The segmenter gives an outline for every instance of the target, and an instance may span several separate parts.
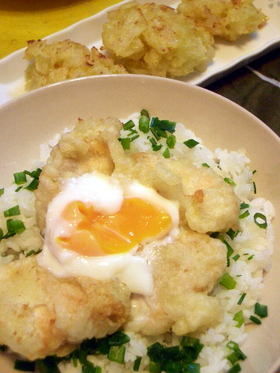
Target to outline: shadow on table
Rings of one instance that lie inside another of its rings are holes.
[[[40,10],[56,8],[68,6],[75,3],[79,3],[88,2],[88,0],[9,0],[11,1],[4,0],[0,0],[0,10],[11,11],[20,11],[18,12],[25,11],[36,11]]]

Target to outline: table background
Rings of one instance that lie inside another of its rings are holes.
[[[107,7],[120,2],[120,0],[0,0],[0,58],[16,50],[25,46],[27,40],[38,39],[62,29],[71,24],[94,14]],[[204,87],[226,97],[242,106],[251,112],[263,121],[275,132],[280,136],[280,49],[278,45],[278,48],[264,54],[261,58],[257,58],[247,66],[238,69],[231,73],[226,74],[214,83]]]

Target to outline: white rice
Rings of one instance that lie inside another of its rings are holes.
[[[234,191],[241,202],[249,203],[249,215],[240,221],[240,233],[232,240],[227,236],[227,240],[234,250],[234,255],[239,254],[240,258],[236,261],[230,260],[228,271],[237,281],[236,287],[230,291],[217,284],[214,293],[220,300],[225,311],[223,321],[216,326],[197,336],[204,345],[197,362],[201,365],[201,373],[225,373],[231,366],[226,357],[230,352],[226,347],[227,342],[232,340],[240,344],[244,341],[247,335],[244,325],[237,327],[233,318],[236,312],[242,310],[245,318],[246,323],[250,322],[249,317],[254,313],[253,309],[255,304],[260,298],[260,293],[263,286],[264,272],[269,270],[273,245],[273,232],[271,222],[274,216],[274,209],[270,202],[262,198],[256,198],[254,192],[253,173],[250,167],[250,161],[243,150],[231,151],[219,148],[211,151],[204,146],[202,140],[182,124],[177,123],[176,130],[176,136],[177,140],[175,148],[170,150],[173,157],[187,156],[198,168],[205,162],[218,174],[224,178],[229,178],[235,182]],[[0,226],[5,233],[6,223],[2,212],[7,209],[18,204],[22,213],[18,218],[24,222],[26,229],[23,233],[0,242],[0,265],[5,264],[33,250],[37,251],[41,247],[42,241],[35,219],[34,194],[26,189],[15,192],[17,186],[13,185],[5,189],[4,195],[0,198]],[[155,339],[148,339],[132,333],[128,333],[131,339],[126,348],[125,362],[127,362],[126,366],[111,362],[101,356],[89,357],[93,362],[103,368],[102,372],[119,373],[132,371],[133,362],[137,356],[143,356],[141,366],[147,366],[149,360],[146,354],[146,346],[153,343]],[[133,142],[131,151],[150,151],[151,145],[146,136],[140,132],[141,136]],[[50,150],[60,140],[60,135],[56,135],[50,144],[41,146],[41,161],[45,162]],[[267,222],[267,229],[262,229],[254,222],[254,215],[258,212],[266,216]],[[61,372],[76,373],[80,371],[79,367],[74,367],[69,363],[60,363]],[[189,139],[194,139],[200,143],[190,150],[182,143]],[[123,120],[133,119],[137,126],[138,120],[138,112]],[[247,293],[241,305],[236,304],[243,293]],[[178,339],[174,335],[172,343],[178,343]],[[125,137],[125,132],[121,135]],[[160,342],[162,337],[158,338]]]

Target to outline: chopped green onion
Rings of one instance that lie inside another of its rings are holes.
[[[249,204],[242,202],[240,205],[240,209],[242,209],[249,208]]]
[[[249,319],[256,324],[259,325],[262,323],[260,319],[252,315],[251,315]]]
[[[14,369],[24,371],[30,372],[34,372],[35,370],[35,362],[29,361],[19,360],[15,360],[14,365]]]
[[[236,326],[239,328],[244,324],[244,319],[243,312],[242,310],[236,313],[235,314],[233,318],[233,320],[237,322]]]
[[[202,163],[202,166],[205,167],[210,168],[210,166],[206,163]]]
[[[232,179],[228,178],[224,178],[224,181],[229,184],[233,186],[237,185],[236,184]]]
[[[235,366],[234,364],[230,370],[229,369],[227,373],[239,373],[241,370],[241,368],[239,364],[235,364]]]
[[[42,359],[36,360],[36,370],[40,373],[60,373],[60,371],[57,365],[57,358],[54,356],[49,356],[44,359]]]
[[[234,230],[230,228],[226,233],[233,241],[234,239],[238,234],[239,233],[241,233],[237,230],[238,231],[234,231]]]
[[[246,295],[246,293],[242,293],[237,303],[239,305],[241,305]]]
[[[227,266],[231,265],[230,264],[230,257],[233,253],[234,251],[233,249],[226,240],[222,239],[221,241],[226,245],[227,249]]]
[[[120,346],[129,342],[130,341],[130,337],[128,335],[121,331],[118,331],[108,337],[107,338],[108,344],[111,346]]]
[[[146,117],[150,118],[149,112],[145,109],[142,109],[140,113],[141,116],[146,116]]]
[[[229,349],[233,351],[238,355],[240,361],[241,360],[245,360],[247,357],[241,350],[238,344],[239,343],[237,343],[233,341],[229,341],[226,345]]]
[[[156,117],[154,117],[151,119],[151,123],[149,127],[158,129],[162,131],[167,131],[171,133],[175,132],[176,123],[168,120],[160,120]]]
[[[4,211],[4,217],[8,217],[20,215],[20,210],[19,205],[15,205],[17,206],[14,206]]]
[[[119,346],[111,346],[108,354],[108,358],[111,362],[112,361],[122,364],[124,363],[124,358],[126,349],[127,348],[123,345]]]
[[[37,254],[41,252],[43,250],[41,249],[40,249],[36,251],[35,250],[31,250],[26,253],[25,256],[26,257],[32,256]]]
[[[33,178],[39,179],[39,177],[42,171],[42,169],[38,168],[36,170],[29,172],[31,171],[24,170],[24,173],[27,175],[31,176]]]
[[[257,183],[253,182],[253,186],[254,194],[258,193],[257,192],[256,184]]]
[[[254,308],[255,314],[262,318],[264,318],[268,316],[268,307],[265,305],[259,304],[261,303],[256,303]]]
[[[4,188],[0,188],[0,195],[1,197],[4,193]]]
[[[148,133],[149,131],[149,125],[150,121],[148,117],[146,116],[141,115],[140,119],[139,120],[139,130],[143,132],[144,133]]]
[[[170,152],[168,148],[166,148],[162,154],[164,158],[170,158]]]
[[[20,191],[23,187],[24,186],[20,186],[16,188],[15,191],[16,192]]]
[[[133,371],[139,371],[140,366],[142,358],[143,357],[139,357],[139,356],[135,359],[133,367]]]
[[[19,173],[14,173],[14,180],[15,184],[19,185],[23,184],[27,181],[26,176],[27,175],[23,172],[17,172]]]
[[[6,222],[8,233],[13,234],[18,234],[22,233],[25,229],[25,227],[24,223],[20,220],[12,219],[8,219]]]
[[[251,255],[246,259],[249,261],[253,259],[254,257],[253,253],[252,255]]]
[[[129,130],[135,127],[135,123],[131,120],[127,121],[127,122],[123,124],[123,129],[125,130]]]
[[[184,370],[184,372],[189,373],[200,373],[200,365],[196,363],[191,363],[187,364]]]
[[[135,135],[129,138],[130,142],[132,142],[136,139],[140,137],[140,135],[138,134]]]
[[[160,364],[152,361],[149,364],[149,372],[152,373],[160,373],[161,371],[161,369]]]
[[[1,241],[4,235],[3,231],[0,227],[0,239]]]
[[[254,170],[253,169],[252,174],[254,174],[258,171],[256,170]]]
[[[229,289],[234,289],[236,286],[236,282],[235,280],[230,274],[226,273],[220,278],[219,283],[220,284],[226,288]]]
[[[82,368],[81,373],[95,373],[96,371],[95,367],[92,362],[91,362],[87,360],[82,364]]]
[[[128,138],[120,138],[117,140],[119,140],[124,150],[126,150],[130,149],[130,139]]]
[[[171,135],[168,136],[166,140],[166,143],[168,147],[169,148],[173,149],[175,146],[176,142],[176,138],[175,136],[171,134]]]
[[[254,216],[254,220],[255,222],[260,228],[265,229],[267,228],[267,221],[266,216],[261,213],[255,213]]]
[[[198,142],[197,141],[193,139],[190,139],[184,142],[184,143],[187,147],[191,149],[192,148],[193,148],[200,143]]]
[[[239,215],[239,219],[243,219],[250,215],[249,211],[247,209],[246,211]]]
[[[30,182],[31,183],[24,188],[28,190],[30,191],[33,191],[37,189],[39,184],[39,180],[36,178],[35,178]]]
[[[235,261],[236,261],[241,257],[239,256],[241,255],[237,254],[231,258]]]
[[[153,151],[157,151],[161,149],[162,147],[162,145],[161,144],[157,144],[156,140],[154,138],[150,138],[149,140],[152,145],[152,149]]]

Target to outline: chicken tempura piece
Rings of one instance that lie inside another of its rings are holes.
[[[108,146],[109,140],[114,144],[117,140],[121,126],[121,124],[117,119],[107,118],[108,119],[92,120],[85,121],[80,119],[74,129],[70,132],[62,136],[61,140],[53,149],[47,163],[43,168],[40,178],[39,188],[36,191],[36,202],[37,218],[40,229],[43,230],[45,225],[45,217],[48,205],[54,196],[59,192],[61,183],[64,179],[81,175],[88,172],[97,171],[107,175],[111,174],[114,168],[114,164],[112,160]],[[104,138],[106,132],[108,138]]]
[[[201,26],[208,30],[212,35],[221,37],[230,41],[235,41],[241,36],[251,33],[262,27],[266,23],[267,19],[266,15],[255,7],[252,0],[182,0],[178,8],[178,11],[189,18],[194,20],[198,26]]]
[[[181,211],[189,227],[193,230],[201,233],[225,231],[238,224],[239,204],[231,186],[224,182],[224,180],[212,170],[208,168],[198,168],[189,163],[189,161],[183,158],[177,160],[165,159],[159,155],[151,153],[135,153],[122,158],[119,154],[115,154],[111,151],[115,165],[115,173],[121,175],[137,179],[141,182],[156,189],[162,195],[166,198],[179,201]]]
[[[43,40],[33,40],[28,42],[27,48],[25,52],[24,58],[28,60],[30,64],[26,70],[26,89],[30,90],[61,81],[86,76],[108,74],[121,74],[126,73],[126,69],[122,66],[114,63],[112,59],[102,54],[95,48],[89,49],[84,45],[68,40],[49,43]]]
[[[176,335],[182,335],[209,327],[215,324],[221,316],[222,310],[218,300],[214,297],[208,295],[212,290],[217,281],[224,271],[226,266],[226,248],[219,240],[211,238],[207,235],[183,230],[177,240],[168,245],[145,249],[143,255],[148,256],[153,272],[155,291],[152,297],[133,296],[132,309],[129,322],[127,326],[128,330],[138,331],[145,335],[159,335],[171,329]]]
[[[130,293],[126,285],[114,280],[103,282],[84,277],[68,278],[57,278],[37,264],[36,258],[27,258],[10,263],[0,268],[0,344],[6,345],[14,351],[31,360],[55,354],[65,354],[73,349],[85,339],[95,337],[100,338],[112,333],[121,327],[127,319],[130,308]]]

